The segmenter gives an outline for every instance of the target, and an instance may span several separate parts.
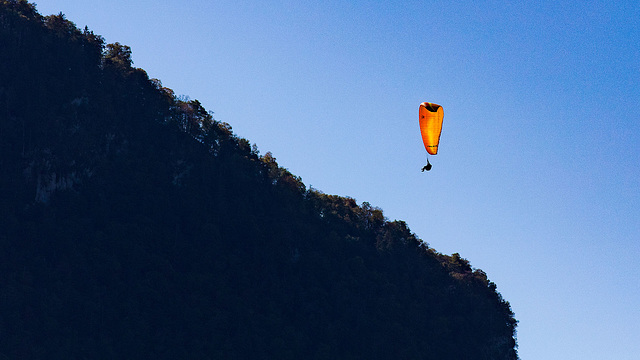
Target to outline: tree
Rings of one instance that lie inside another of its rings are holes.
[[[120,68],[127,69],[131,68],[133,62],[131,58],[132,51],[129,46],[120,44],[119,42],[115,42],[106,46],[105,59],[105,64],[115,66]]]

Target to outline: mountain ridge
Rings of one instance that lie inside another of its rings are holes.
[[[458,253],[449,256],[438,253],[414,235],[403,221],[388,221],[378,207],[307,188],[300,178],[279,166],[272,153],[260,155],[257,147],[233,134],[231,125],[215,120],[199,101],[181,98],[132,64],[130,47],[117,43],[109,44],[87,28],[80,30],[62,15],[40,16],[34,5],[21,0],[0,1],[0,168],[1,205],[0,240],[4,248],[0,268],[0,354],[10,358],[73,357],[243,358],[494,359],[517,359],[515,336],[516,321],[509,306],[482,270],[474,269]]]

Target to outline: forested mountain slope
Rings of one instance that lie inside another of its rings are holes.
[[[118,43],[106,45],[99,35],[79,29],[62,15],[42,16],[26,1],[0,0],[0,358],[29,358],[362,359],[515,359],[515,320],[509,305],[481,270],[475,270],[458,255],[442,255],[414,236],[403,221],[388,221],[378,207],[307,188],[298,177],[278,165],[271,153],[260,156],[255,146],[233,134],[230,125],[216,121],[197,101],[180,98],[131,63],[131,49]]]

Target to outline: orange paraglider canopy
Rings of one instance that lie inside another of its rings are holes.
[[[429,154],[436,155],[438,151],[438,146],[442,128],[443,118],[444,115],[442,106],[433,103],[423,102],[419,108],[419,121],[422,138],[425,148]]]

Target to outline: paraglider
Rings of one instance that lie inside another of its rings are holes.
[[[444,115],[442,106],[434,103],[424,102],[420,104],[419,111],[419,122],[422,139],[428,154],[436,155],[438,151],[438,147],[442,128],[443,118]],[[429,171],[432,166],[429,162],[428,155],[427,156],[427,164],[422,169],[422,171]]]

